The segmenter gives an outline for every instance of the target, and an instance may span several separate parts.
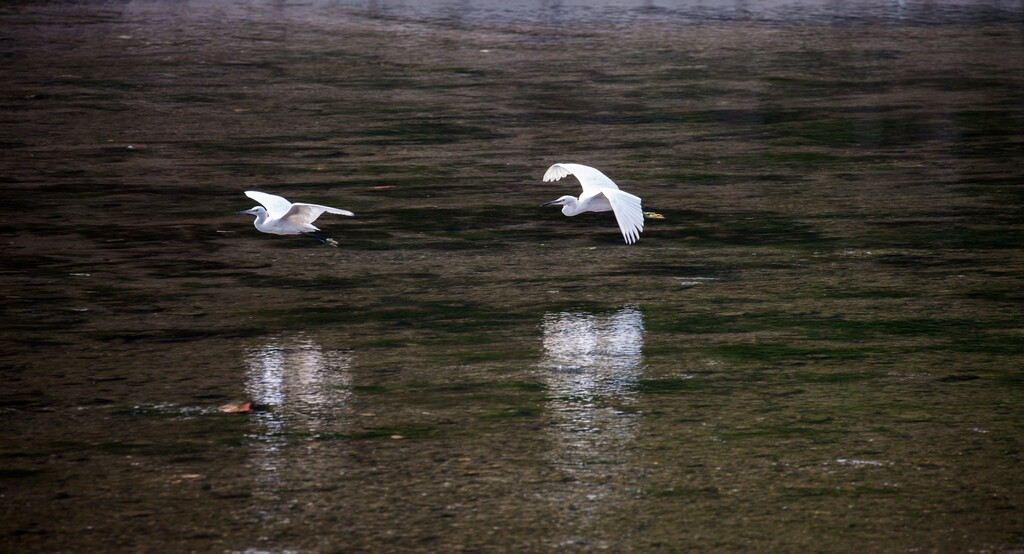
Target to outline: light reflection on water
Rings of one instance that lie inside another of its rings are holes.
[[[637,435],[642,416],[628,407],[636,401],[636,389],[644,364],[642,351],[644,330],[644,314],[637,308],[627,307],[608,315],[573,312],[550,313],[545,316],[542,328],[544,380],[550,391],[549,411],[552,419],[548,429],[556,446],[551,453],[551,463],[573,480],[573,484],[566,495],[555,495],[554,501],[569,510],[567,528],[580,529],[608,510],[618,510],[630,488],[629,479],[622,479],[629,447]]]
[[[302,437],[341,432],[349,422],[351,356],[348,352],[323,349],[319,344],[305,336],[292,338],[276,338],[250,350],[246,356],[246,391],[254,406],[259,423],[254,439],[250,461],[258,491],[275,496],[292,478],[303,474],[303,466],[317,461],[304,450],[287,449],[288,437],[295,436]]]
[[[281,507],[293,509],[300,501],[294,490],[311,486],[320,474],[333,472],[326,466],[331,461],[318,453],[318,443],[309,439],[344,432],[351,423],[351,353],[338,350],[326,350],[314,339],[302,334],[294,336],[273,337],[250,349],[245,356],[245,390],[254,406],[255,423],[247,463],[252,495],[260,501],[251,505],[253,516],[261,528],[258,541],[262,543],[294,523]],[[248,551],[263,551],[259,548]]]
[[[642,352],[644,325],[642,311],[632,307],[627,307],[611,315],[597,315],[575,312],[563,312],[546,315],[543,324],[543,345],[545,356],[542,365],[551,370],[548,375],[548,384],[555,396],[575,402],[591,402],[598,396],[613,395],[628,396],[637,381],[643,363]]]
[[[349,397],[351,353],[334,350],[324,351],[317,343],[304,336],[293,339],[275,339],[249,351],[246,358],[246,392],[257,406],[266,409],[265,422],[269,433],[277,432],[287,427],[308,432],[315,432],[338,420],[339,413],[346,409]]]

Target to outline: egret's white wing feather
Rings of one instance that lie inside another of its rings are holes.
[[[565,164],[554,164],[546,171],[543,177],[543,181],[548,182],[559,180],[571,174],[571,172],[564,167]]]
[[[559,180],[570,174],[574,175],[579,181],[585,193],[586,192],[595,192],[601,189],[618,189],[618,186],[609,178],[600,171],[595,168],[581,164],[567,163],[558,163],[551,166],[546,172],[543,178],[545,182]]]
[[[245,195],[254,200],[265,207],[268,213],[269,219],[278,219],[284,217],[287,212],[291,209],[292,205],[289,201],[282,197],[261,192],[255,191],[245,191]]]
[[[325,206],[319,206],[317,207],[324,208],[324,212],[332,214],[348,216],[354,216],[355,214],[348,210],[341,209]]]
[[[321,205],[302,203],[294,203],[283,217],[280,220],[298,224],[312,224],[321,214],[326,213],[349,216],[355,215],[349,211]]]
[[[631,245],[639,239],[644,226],[644,222],[641,199],[635,195],[616,189],[604,189],[602,192],[609,202],[626,243]]]

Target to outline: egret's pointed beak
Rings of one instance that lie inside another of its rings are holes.
[[[539,207],[545,207],[553,205],[560,205],[562,201],[560,200],[562,199],[557,199],[552,201],[544,203]]]
[[[243,214],[254,215],[256,214],[255,209],[254,207],[253,209],[245,210],[237,212],[237,214]]]

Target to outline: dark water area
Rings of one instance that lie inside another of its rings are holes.
[[[0,177],[5,215],[0,224],[0,542],[2,551],[402,552],[407,551],[1020,552],[1024,546],[1024,2],[107,2],[8,2],[0,6]],[[541,182],[546,167],[560,161],[598,166],[653,213],[639,242],[627,247],[609,213],[565,217],[540,203],[579,192],[576,181]],[[352,210],[356,218],[325,215],[317,223],[340,247],[256,232],[243,191],[252,189]]]

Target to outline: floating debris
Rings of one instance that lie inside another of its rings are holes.
[[[231,403],[222,405],[218,408],[223,412],[228,413],[247,413],[251,411],[251,403],[247,402],[242,403]]]

